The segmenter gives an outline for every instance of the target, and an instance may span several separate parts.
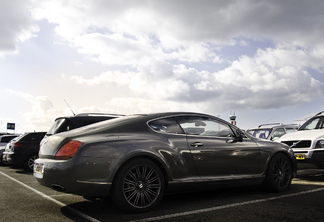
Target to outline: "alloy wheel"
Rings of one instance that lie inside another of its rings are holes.
[[[130,169],[124,178],[123,183],[123,194],[127,202],[131,205],[136,208],[146,208],[153,204],[159,196],[161,191],[161,179],[158,173],[154,168],[150,166],[145,164],[140,164],[142,165],[137,165]]]

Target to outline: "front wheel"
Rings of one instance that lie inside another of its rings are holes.
[[[281,153],[279,153],[274,156],[270,162],[267,171],[266,177],[264,182],[263,185],[271,191],[282,192],[287,190],[290,186],[292,178],[292,165],[287,156]]]
[[[163,174],[161,170],[154,162],[147,159],[141,159],[135,159],[127,163],[118,171],[114,180],[111,192],[111,197],[115,204],[123,210],[130,213],[142,213],[150,210],[159,204],[163,196],[165,188],[165,182]]]

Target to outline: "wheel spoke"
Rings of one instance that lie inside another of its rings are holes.
[[[279,158],[275,163],[273,169],[273,173],[274,183],[280,188],[284,188],[289,184],[290,178],[290,168],[289,164],[286,159],[282,158]]]
[[[151,206],[159,196],[161,188],[161,181],[160,177],[154,168],[148,165],[142,164],[144,165],[137,165],[130,169],[126,175],[123,182],[123,192],[126,199],[132,206],[141,208]]]

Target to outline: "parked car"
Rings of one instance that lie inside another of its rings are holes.
[[[317,168],[324,168],[324,111],[317,114],[304,123],[296,132],[285,135],[278,139],[277,142],[285,143],[290,146],[293,150],[295,154],[297,161],[298,165],[302,168],[306,167],[307,168],[311,167],[312,168],[316,167]]]
[[[75,129],[80,127],[107,120],[123,116],[124,115],[114,114],[94,113],[83,113],[73,116],[63,117],[59,117],[55,119],[54,123],[47,133],[47,135],[51,135]]]
[[[17,137],[18,136],[20,135],[16,134],[7,134],[5,135],[1,135],[0,138],[0,164],[4,164],[2,160],[3,153],[5,149],[5,147],[10,141],[11,140]]]
[[[16,138],[9,143],[6,147],[2,158],[3,162],[14,165],[18,165],[23,167],[25,170],[32,171],[35,159],[37,159],[39,150],[40,142],[43,138],[45,136],[46,132],[29,132],[31,133],[26,133]]]
[[[285,191],[289,188],[292,179],[296,173],[296,160],[292,151],[287,145],[259,139],[243,133],[239,128],[225,121],[213,116],[196,113],[186,113],[174,112],[120,117],[47,137],[40,147],[39,156],[34,165],[34,176],[39,183],[59,191],[90,197],[92,196],[101,197],[110,195],[115,204],[125,211],[133,213],[141,213],[152,209],[160,202],[165,192],[178,192],[191,187],[195,190],[235,185],[257,184],[262,185],[273,191]],[[201,135],[207,131],[208,135]]]
[[[272,123],[270,124],[263,124],[258,126],[258,128],[256,128],[248,129],[247,132],[248,133],[253,136],[262,139],[273,140],[273,141],[288,133],[289,133],[293,132],[297,130],[299,126],[296,124],[287,124],[285,125],[281,123]]]

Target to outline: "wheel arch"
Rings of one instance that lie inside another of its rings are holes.
[[[296,169],[295,169],[296,167],[293,162],[291,158],[287,152],[281,151],[277,151],[279,152],[276,152],[268,159],[265,170],[264,171],[265,176],[267,172],[270,164],[272,160],[276,155],[280,154],[284,154],[288,159],[292,167],[292,175],[294,178],[294,173]]]
[[[140,153],[142,154],[133,155],[123,159],[123,160],[119,162],[111,176],[111,183],[113,184],[115,180],[116,176],[123,166],[129,162],[134,160],[135,159],[141,159],[141,158],[150,160],[156,164],[161,170],[163,174],[163,176],[165,180],[165,184],[166,190],[168,186],[168,182],[171,180],[170,175],[167,169],[168,169],[168,167],[166,163],[164,161],[157,157],[152,154],[148,153]]]

